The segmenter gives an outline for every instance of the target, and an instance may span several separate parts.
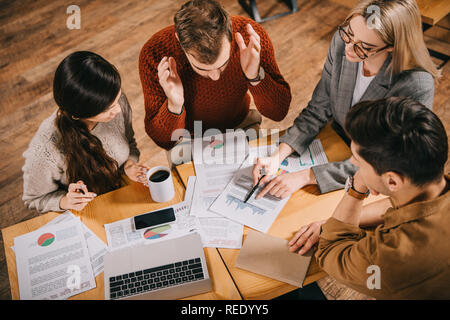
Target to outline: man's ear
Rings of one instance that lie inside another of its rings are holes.
[[[396,192],[400,190],[404,187],[406,180],[404,179],[406,178],[401,175],[397,173],[392,171],[384,172],[381,176],[384,184],[387,189],[391,192]]]

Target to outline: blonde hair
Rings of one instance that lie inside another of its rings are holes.
[[[396,75],[403,71],[417,68],[421,68],[428,72],[435,78],[440,78],[440,71],[432,61],[424,41],[422,27],[420,11],[415,0],[360,0],[347,17],[344,23],[348,23],[355,15],[359,15],[365,18],[366,22],[375,22],[374,29],[383,41],[388,45],[393,46],[392,59],[390,67],[393,75]]]

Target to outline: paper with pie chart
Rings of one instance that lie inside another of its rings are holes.
[[[20,298],[22,300],[58,300],[65,299],[96,287],[91,261],[82,225],[79,219],[70,219],[53,224],[49,224],[34,231],[15,238],[14,242]]]
[[[264,146],[257,149],[251,149],[249,155],[250,159],[246,159],[241,166],[223,192],[218,196],[209,209],[212,211],[232,220],[243,224],[256,230],[266,233],[284,206],[287,202],[289,198],[281,199],[267,193],[263,198],[256,200],[256,195],[261,191],[264,186],[259,187],[246,203],[244,201],[247,195],[253,186],[253,178],[252,173],[254,160],[256,156],[263,157],[269,155],[273,149],[273,146]],[[318,164],[327,163],[327,159],[321,144],[319,140],[314,140],[310,147],[299,157],[292,156],[286,163],[281,165],[278,174],[281,174],[305,169]],[[280,169],[286,171],[280,173]]]
[[[193,161],[197,178],[192,203],[191,215],[198,217],[220,218],[220,216],[208,209],[212,203],[221,193],[232,178],[234,174],[240,167],[248,152],[249,148],[245,133],[241,130],[224,134],[215,135],[194,139],[193,144]]]
[[[95,278],[104,271],[104,256],[107,251],[107,247],[103,241],[82,222],[81,223],[82,227],[86,241]],[[79,217],[75,216],[72,212],[67,210],[59,215],[44,226],[55,224],[73,219],[77,219],[81,221]],[[51,244],[51,243],[54,238],[49,237],[44,241],[45,236],[42,238],[43,246]],[[15,251],[14,245],[10,248]]]
[[[176,219],[174,223],[168,224],[162,226],[145,228],[137,230],[134,228],[133,217],[124,219],[108,224],[104,224],[109,250],[114,250],[125,247],[144,243],[157,242],[181,236],[198,229],[198,222],[196,218],[189,215],[191,200],[195,181],[188,181],[184,201],[167,207],[168,208],[173,208],[175,213]]]

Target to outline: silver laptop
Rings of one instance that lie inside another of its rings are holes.
[[[200,235],[196,233],[191,233],[187,235],[173,239],[115,250],[106,254],[104,263],[105,299],[139,299],[143,300],[152,299],[177,299],[212,291],[212,286],[207,267]]]

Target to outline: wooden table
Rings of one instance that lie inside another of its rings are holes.
[[[294,193],[276,219],[267,233],[274,236],[290,240],[294,235],[302,226],[318,220],[323,220],[329,218],[343,195],[343,190],[336,191],[321,195],[316,186],[309,186]],[[235,267],[235,263],[240,250],[236,249],[219,249],[219,253],[223,259],[241,294],[244,299],[271,299],[296,289],[297,287],[260,275],[241,269]],[[351,156],[351,151],[330,126],[326,126],[318,136],[321,141],[328,158],[329,162],[340,161],[347,159]],[[327,275],[326,273],[319,268],[315,258],[313,258],[306,277],[304,281],[304,286],[316,281]],[[176,169],[185,185],[189,176],[195,175],[194,167],[192,163],[188,163],[177,166]],[[384,198],[379,196],[378,197],[370,196],[367,200],[367,203]],[[248,227],[244,227],[244,241],[249,229]],[[259,141],[253,141],[250,145],[256,146]]]
[[[106,194],[99,196],[88,204],[81,212],[73,211],[75,215],[80,216],[82,222],[88,227],[107,244],[105,230],[103,225],[149,211],[165,207],[183,201],[185,190],[175,171],[173,172],[175,191],[175,196],[170,202],[162,203],[156,203],[152,201],[148,189],[140,184],[135,183]],[[220,299],[237,300],[242,299],[216,248],[205,248],[204,252],[213,286],[213,291],[203,294],[186,298],[187,299],[216,300]],[[19,291],[15,255],[11,248],[14,243],[14,238],[37,229],[59,215],[55,211],[6,228],[2,230],[10,283],[12,299],[19,299]],[[72,297],[69,299],[104,299],[104,283],[103,272],[96,279],[96,288]]]

